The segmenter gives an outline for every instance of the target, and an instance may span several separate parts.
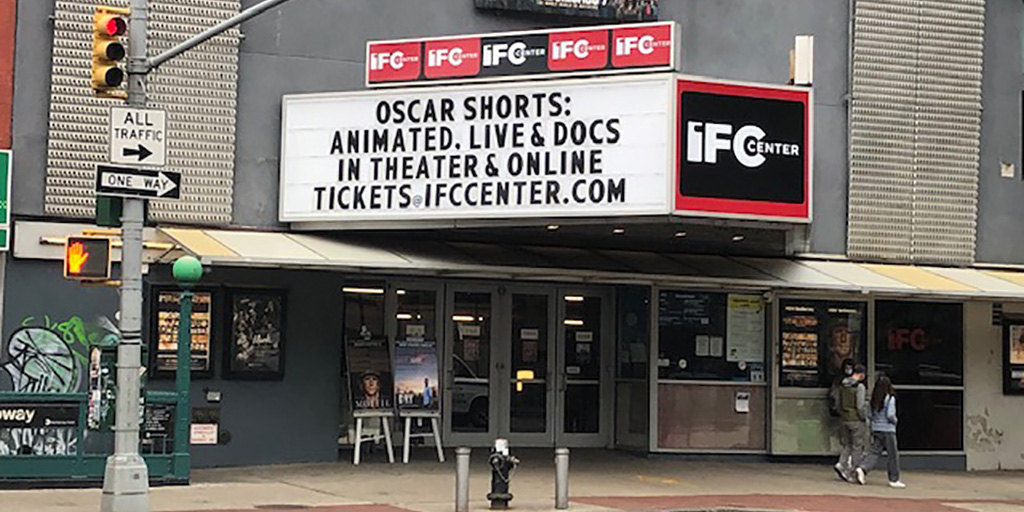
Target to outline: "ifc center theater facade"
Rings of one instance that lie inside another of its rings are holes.
[[[847,357],[892,376],[900,396],[900,441],[909,465],[962,469],[1019,468],[1024,458],[1024,437],[1014,432],[1024,374],[1024,274],[1011,266],[979,265],[968,259],[881,255],[888,231],[871,238],[865,215],[886,211],[865,195],[864,177],[886,172],[885,138],[860,119],[886,109],[849,110],[839,99],[848,87],[845,76],[857,68],[857,38],[816,33],[818,71],[805,70],[809,38],[798,38],[796,78],[787,85],[785,51],[766,73],[722,73],[701,54],[707,36],[683,37],[693,22],[726,23],[721,16],[689,21],[663,5],[658,21],[591,25],[562,20],[567,28],[541,29],[537,11],[508,19],[472,10],[474,34],[453,26],[428,37],[361,39],[362,85],[303,84],[260,98],[281,123],[259,128],[272,171],[258,184],[234,183],[234,203],[258,202],[276,216],[258,229],[231,217],[210,222],[194,193],[217,196],[216,147],[202,163],[203,137],[169,145],[169,164],[183,169],[183,202],[153,202],[147,231],[146,326],[150,388],[172,389],[176,354],[177,291],[167,263],[184,253],[198,257],[208,269],[198,288],[193,321],[193,422],[214,426],[216,434],[191,447],[198,466],[333,460],[354,441],[356,418],[392,414],[398,442],[403,414],[437,415],[443,446],[488,446],[499,436],[517,447],[613,448],[655,454],[726,454],[757,458],[829,455],[838,452],[837,422],[828,413],[826,392]],[[116,292],[65,282],[59,275],[62,237],[95,228],[81,211],[63,205],[53,178],[40,215],[16,215],[13,251],[6,258],[4,337],[17,340],[25,328],[61,334],[78,317],[85,333],[104,329],[94,318],[115,318]],[[194,123],[214,138],[219,120],[174,104],[169,102],[170,136]],[[231,109],[241,145],[254,96],[244,96]],[[981,126],[980,109],[956,111],[952,125]],[[819,238],[838,224],[848,234],[835,251]],[[253,163],[231,146],[235,181]],[[44,172],[57,177],[60,151],[49,151]],[[61,123],[49,123],[50,148],[61,148]],[[793,28],[772,43],[786,51],[800,32]],[[843,55],[837,78],[821,57]],[[978,174],[978,160],[948,164]],[[53,291],[58,298],[28,297],[27,289]],[[53,92],[52,103],[75,102]],[[221,41],[245,50],[248,41]]]

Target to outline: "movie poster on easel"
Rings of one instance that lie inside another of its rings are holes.
[[[358,339],[348,339],[346,345],[351,394],[354,412],[390,412],[393,408],[394,387],[387,338],[360,338]]]
[[[400,410],[407,411],[438,411],[440,407],[439,390],[439,378],[437,352],[437,344],[435,340],[409,339],[397,341],[395,351],[395,383],[397,403]]]

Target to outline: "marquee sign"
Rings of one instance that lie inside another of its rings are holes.
[[[674,74],[643,76],[346,93],[290,95],[283,98],[283,137],[279,215],[282,222],[334,221],[338,222],[444,220],[492,218],[526,218],[669,214],[670,204]]]
[[[668,71],[676,69],[678,26],[673,22],[667,22],[533,31],[372,42],[367,43],[366,86],[380,86],[430,82],[445,82],[481,80],[504,80],[527,77],[555,77],[584,74],[588,75],[645,71]]]
[[[687,215],[694,215],[806,222],[811,218],[812,114],[812,91],[807,88],[755,85],[681,78],[677,83],[678,120],[676,134],[677,180],[675,194],[675,212]]]

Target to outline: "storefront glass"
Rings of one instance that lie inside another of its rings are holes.
[[[566,314],[563,320],[565,355],[564,353],[566,386],[564,417],[564,433],[598,433],[600,426],[600,393],[602,301],[600,297],[568,295],[564,297]]]
[[[530,433],[545,432],[547,424],[548,355],[549,337],[548,321],[549,315],[549,295],[512,294],[512,330],[511,359],[514,370],[511,393],[510,426],[511,433]]]
[[[851,359],[862,364],[866,362],[866,302],[782,299],[779,306],[780,354],[779,385],[785,387],[827,388],[842,374],[841,365],[844,360]]]
[[[892,301],[876,301],[875,371],[889,375],[896,386],[899,421],[898,430],[901,448],[908,451],[961,451],[963,447],[963,304]]]
[[[650,390],[648,376],[650,345],[651,291],[649,287],[639,286],[621,286],[616,289],[616,312],[617,322],[616,337],[617,371],[615,412],[616,422],[615,431],[616,445],[634,448],[647,449],[649,445],[649,430]]]
[[[876,305],[876,370],[887,373],[896,385],[920,385],[961,386],[963,382],[963,309],[961,304],[887,301],[878,301]]]
[[[658,372],[659,379],[764,382],[764,319],[763,301],[759,295],[742,295],[665,290],[659,294],[658,337],[659,349]]]
[[[458,291],[454,293],[450,327],[454,336],[451,353],[452,359],[450,363],[453,373],[451,428],[453,432],[488,432],[490,424],[489,405],[491,333],[491,293]]]

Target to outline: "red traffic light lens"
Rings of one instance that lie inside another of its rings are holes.
[[[107,35],[112,36],[121,36],[126,32],[127,26],[126,21],[120,17],[114,16],[107,20],[105,28]]]

